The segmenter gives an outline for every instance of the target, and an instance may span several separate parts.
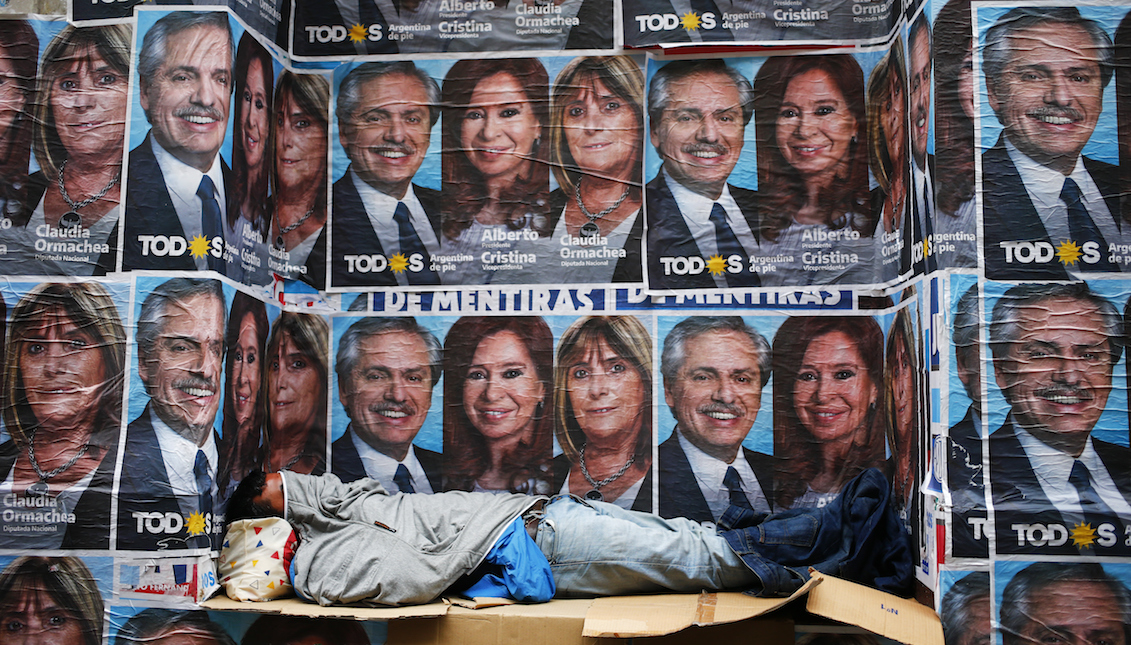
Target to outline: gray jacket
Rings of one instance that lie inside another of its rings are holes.
[[[378,481],[364,478],[345,485],[332,473],[318,477],[285,472],[284,481],[287,500],[286,518],[302,539],[292,561],[294,589],[300,596],[324,605],[362,602],[392,605],[422,603],[435,599],[462,576],[476,569],[506,527],[541,498],[531,496],[452,492],[432,495],[418,494],[388,494]]]

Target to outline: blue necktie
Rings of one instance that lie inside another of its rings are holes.
[[[1119,269],[1108,261],[1108,244],[1083,204],[1081,193],[1077,184],[1072,178],[1066,178],[1059,198],[1067,205],[1069,235],[1071,240],[1081,246],[1088,241],[1093,241],[1099,244],[1100,250],[1100,260],[1089,267],[1089,270],[1102,271],[1118,271]]]
[[[393,216],[398,226],[400,253],[409,259],[413,253],[420,253],[423,258],[424,268],[417,272],[406,271],[406,276],[410,285],[436,285],[440,284],[438,276],[431,268],[431,258],[410,219],[409,208],[402,202],[398,202]]]
[[[202,450],[198,450],[196,454],[194,466],[194,474],[198,491],[198,508],[202,515],[206,517],[213,512],[212,503],[212,490],[213,480],[211,475],[207,458]]]
[[[1086,466],[1080,460],[1075,460],[1068,480],[1076,489],[1078,493],[1085,520],[1094,530],[1102,523],[1112,521],[1115,517],[1113,510],[1104,502],[1092,484],[1092,479]]]
[[[760,286],[760,280],[757,274],[749,272],[749,257],[726,219],[726,211],[720,204],[714,203],[710,215],[710,219],[715,228],[717,251],[722,258],[726,259],[736,254],[741,257],[742,270],[738,273],[726,273],[727,284],[731,287],[753,287]]]
[[[733,466],[727,468],[723,481],[724,486],[729,490],[730,505],[740,507],[749,510],[753,510],[743,490],[741,477]]]
[[[406,466],[403,463],[398,465],[393,480],[401,493],[415,493],[410,474]]]
[[[215,196],[215,187],[210,177],[204,175],[201,180],[196,193],[202,201],[202,219],[203,235],[208,241],[210,246],[215,237],[222,237],[223,233],[222,219],[219,204]],[[222,257],[218,258],[211,255],[211,245],[207,257],[208,269],[223,273],[224,265]]]

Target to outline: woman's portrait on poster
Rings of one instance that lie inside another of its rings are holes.
[[[868,131],[871,171],[878,185],[872,192],[873,215],[878,221],[873,237],[875,246],[874,263],[876,268],[875,281],[881,283],[891,282],[911,270],[911,239],[907,214],[909,176],[907,114],[907,84],[903,37],[897,36],[887,53],[873,69],[867,83],[868,115]]]
[[[774,455],[778,465],[775,475],[775,506],[781,509],[823,506],[836,497],[845,483],[867,468],[885,468],[883,333],[873,317],[790,317],[778,329],[773,342],[774,426]]]
[[[863,73],[855,58],[844,53],[814,56],[781,56],[768,58],[759,70],[754,82],[755,128],[762,245],[765,255],[786,255],[796,258],[792,265],[777,264],[776,271],[761,275],[763,286],[819,284],[866,284],[874,279],[872,234],[876,226],[869,202],[867,132]],[[808,253],[840,254],[842,261],[818,265],[818,271],[802,259]]]
[[[917,339],[912,318],[912,310],[905,307],[897,313],[889,330],[886,346],[884,376],[886,425],[892,464],[892,485],[893,503],[905,527],[916,539],[916,549],[920,533],[919,526],[919,459],[923,422],[921,416],[920,363]]]
[[[269,325],[264,302],[243,292],[236,292],[231,305],[225,337],[226,353],[222,435],[218,443],[219,461],[217,488],[222,499],[226,499],[245,474],[262,463],[262,429],[265,407],[261,399],[264,379],[265,354]]]
[[[0,574],[0,623],[3,627],[5,645],[99,645],[102,641],[104,617],[104,602],[95,579],[86,565],[77,557],[53,557],[24,556],[14,559]]]
[[[266,348],[265,369],[264,457],[262,467],[267,472],[288,471],[318,475],[325,472],[328,416],[329,325],[323,316],[284,311],[274,321]]]
[[[625,509],[647,512],[652,511],[652,452],[653,448],[652,397],[652,342],[648,330],[634,316],[592,316],[578,319],[563,334],[558,346],[554,393],[555,433],[564,453],[555,459],[555,491],[613,503]]]
[[[116,306],[106,289],[98,283],[43,283],[26,293],[12,310],[3,367],[4,422],[11,439],[0,446],[0,493],[39,499],[57,509],[62,520],[52,525],[16,513],[0,535],[0,543],[23,548],[108,548],[111,492],[120,432],[126,346],[126,334]]]
[[[442,252],[446,255],[469,254],[475,258],[440,276],[444,284],[482,284],[512,281],[507,270],[494,271],[480,260],[484,250],[504,252],[535,248],[537,240],[550,234],[548,141],[549,107],[549,79],[541,62],[532,58],[457,61],[449,70],[442,85],[443,120],[442,125]],[[497,240],[484,244],[485,237]]]
[[[444,489],[496,493],[512,492],[543,495],[550,494],[552,481],[553,415],[549,408],[553,390],[553,336],[543,318],[526,316],[488,317],[461,317],[447,333],[444,349],[444,417],[443,421]]]

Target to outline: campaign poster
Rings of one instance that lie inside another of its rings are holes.
[[[982,284],[988,350],[983,367],[989,390],[981,418],[987,434],[986,492],[991,504],[997,554],[1078,557],[1122,556],[1131,550],[1127,521],[1131,496],[1126,467],[1131,451],[1128,447],[1126,369],[1123,359],[1123,324],[1129,284],[1122,280],[1093,280],[1088,282],[1015,284],[988,282]]]
[[[913,272],[906,120],[906,62],[899,42],[890,48],[851,54],[799,54],[766,58],[704,59],[649,63],[648,127],[651,144],[645,155],[645,207],[647,215],[646,271],[648,288],[658,291],[820,285],[890,285]]]
[[[114,563],[113,558],[92,556],[77,557],[72,555],[23,555],[19,556],[0,556],[0,588],[5,590],[0,599],[0,617],[4,621],[7,638],[20,641],[49,636],[69,642],[104,643],[107,625],[106,608],[111,597]]]
[[[3,375],[3,414],[6,439],[0,446],[0,548],[37,549],[109,549],[111,496],[119,452],[123,390],[126,373],[127,337],[124,322],[130,296],[129,281],[118,280],[29,283],[11,280],[2,287],[6,340]]]
[[[1121,272],[1131,268],[1126,226],[1119,203],[1123,191],[1119,171],[1116,86],[1112,81],[1113,36],[1125,19],[1127,7],[1083,4],[1075,6],[1037,4],[989,6],[974,2],[973,23],[977,38],[976,101],[980,154],[977,178],[982,220],[985,277],[997,280],[1068,280],[1084,274]]]
[[[642,283],[641,244],[643,229],[641,174],[644,143],[642,57],[605,56],[368,62],[340,67],[334,77],[336,122],[333,152],[333,210],[330,228],[330,289],[349,291],[397,286],[424,289],[450,286]]]
[[[725,44],[746,45],[779,45],[785,43],[798,46],[840,44],[871,44],[884,41],[890,36],[904,10],[903,4],[888,0],[868,0],[850,3],[806,2],[799,0],[782,0],[769,4],[743,0],[624,0],[621,4],[625,47],[662,47],[667,48]]]
[[[1125,610],[1131,571],[1128,564],[1079,560],[1067,561],[1041,561],[1020,560],[995,562],[993,568],[993,600],[996,631],[994,642],[1009,645],[1041,639],[1063,639],[1124,640],[1130,622]]]
[[[3,19],[0,24],[5,44],[0,54],[12,76],[4,97],[5,116],[0,144],[7,156],[0,164],[0,255],[8,275],[45,275],[76,276],[104,275],[117,269],[116,235],[122,197],[122,161],[125,136],[132,28],[128,24],[78,28],[61,21]]]
[[[937,602],[937,610],[943,622],[943,635],[946,642],[968,645],[980,644],[987,645],[993,641],[994,635],[992,626],[994,599],[991,588],[989,571],[980,569],[967,570],[957,569],[948,569],[940,572],[940,592]]]
[[[613,2],[609,0],[556,0],[552,2],[536,2],[524,0],[363,0],[357,2],[335,0],[321,3],[296,2],[290,50],[297,60],[340,59],[366,55],[436,53],[465,54],[495,52],[585,50],[614,50]]]
[[[136,48],[138,64],[131,96],[128,167],[121,235],[121,269],[213,271],[248,285],[267,285],[276,274],[322,288],[325,282],[325,229],[328,199],[329,82],[323,74],[285,70],[263,44],[224,11],[139,11]],[[190,76],[174,73],[186,67],[195,70]],[[142,60],[153,69],[140,69]]]

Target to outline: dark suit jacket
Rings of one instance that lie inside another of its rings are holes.
[[[151,131],[142,143],[130,152],[123,224],[123,270],[143,269],[196,271],[196,264],[188,250],[181,257],[142,255],[142,246],[138,239],[139,235],[185,236],[159,165],[153,153],[151,145]],[[231,171],[221,158],[225,197],[232,199]]]
[[[202,535],[190,536],[187,516],[183,516],[177,496],[172,491],[155,430],[150,420],[151,405],[147,405],[141,415],[128,425],[124,461],[119,485],[118,548],[147,551],[195,548],[209,548],[218,549],[223,529],[221,514],[215,512],[210,519],[211,539],[207,530]],[[142,521],[142,530],[138,531],[138,520],[133,513],[157,513],[182,518],[180,529],[172,532],[150,532]],[[192,501],[193,512],[200,511],[195,505],[197,501],[194,495]],[[214,509],[218,510],[218,504],[214,500]]]
[[[986,278],[1002,280],[1068,280],[1069,276],[1062,264],[1054,259],[1046,264],[1013,262],[1008,265],[1005,261],[1005,251],[999,246],[1002,241],[1042,241],[1056,244],[1050,238],[1005,147],[1003,138],[999,137],[998,143],[982,155],[983,180],[984,248],[986,260]],[[1117,225],[1121,225],[1119,198],[1119,167],[1084,157],[1084,165],[1099,189]]]
[[[108,447],[87,488],[80,496],[74,509],[75,521],[66,529],[60,549],[109,549],[110,507],[118,443],[118,434],[114,433],[114,440]],[[0,444],[0,481],[6,480],[21,452],[13,439]],[[18,535],[0,534],[0,544],[6,548],[18,548],[20,544]]]
[[[27,202],[18,215],[13,217],[13,224],[17,226],[26,226],[33,212],[43,198],[47,189],[56,185],[55,182],[49,182],[41,170],[30,175],[28,181]],[[92,275],[101,276],[117,270],[117,262],[118,234],[120,223],[120,219],[114,226],[107,240],[109,250],[105,253],[99,254]]]
[[[353,434],[352,423],[344,435],[332,443],[331,472],[345,483],[370,476],[366,471],[352,438]],[[414,446],[412,446],[434,492],[442,492],[442,454]]]
[[[652,513],[653,468],[650,468],[643,479],[638,493],[629,510],[647,513]],[[563,453],[553,459],[554,481],[552,494],[556,495],[563,487],[574,464]],[[570,491],[574,496],[583,497],[587,491]]]
[[[664,518],[685,517],[698,522],[716,522],[700,489],[688,459],[679,442],[674,429],[672,435],[659,446],[659,515]],[[769,505],[768,509],[755,509],[767,513],[772,507],[774,460],[772,456],[741,448],[756,476]]]
[[[642,212],[636,219],[630,230],[624,248],[626,252],[626,256],[617,262],[611,282],[642,282],[643,278],[642,265],[642,244],[644,217]],[[548,228],[552,232],[563,214],[569,197],[560,188],[550,193],[550,222]]]
[[[658,289],[716,288],[715,279],[705,270],[699,275],[664,275],[660,260],[661,256],[702,256],[665,180],[661,171],[646,187],[645,198],[645,209],[648,225],[647,243],[649,287]],[[757,207],[757,193],[730,185],[730,191],[747,221],[755,239],[759,241],[759,219]]]
[[[952,555],[956,557],[988,558],[988,539],[984,533],[976,540],[971,520],[986,520],[986,511],[984,481],[982,465],[982,445],[974,423],[974,410],[970,408],[964,418],[949,429],[949,452],[947,464],[947,483],[951,491],[953,504],[950,526],[952,541]]]
[[[349,171],[333,185],[333,215],[331,219],[333,243],[331,253],[331,287],[369,286],[396,286],[397,282],[392,271],[369,273],[349,273],[344,255],[367,254],[386,254],[376,234]],[[440,192],[413,184],[413,188],[438,240],[441,240]]]
[[[1125,545],[1124,524],[1131,523],[1131,518],[1110,518],[1115,527],[1116,544],[1110,547],[1102,547],[1097,544],[1087,549],[1076,548],[1070,536],[1064,546],[1054,547],[1048,545],[1037,547],[1030,544],[1019,545],[1013,524],[1061,524],[1069,533],[1082,518],[1063,515],[1045,495],[1017,435],[1013,420],[1011,416],[989,439],[991,489],[994,503],[998,553],[1028,553],[1078,555],[1131,555],[1131,547]],[[1092,438],[1092,443],[1119,491],[1131,503],[1131,449]]]

